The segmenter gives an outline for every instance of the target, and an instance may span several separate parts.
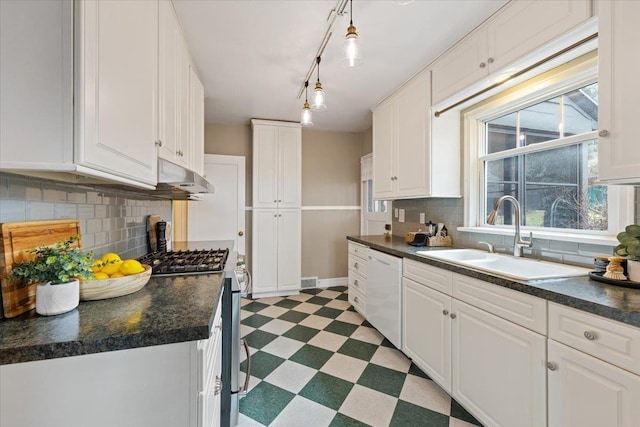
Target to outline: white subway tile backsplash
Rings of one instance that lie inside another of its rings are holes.
[[[0,222],[26,221],[26,205],[25,201],[15,200],[0,200]]]
[[[55,205],[51,203],[37,202],[26,202],[26,220],[49,220],[54,219],[55,211]]]

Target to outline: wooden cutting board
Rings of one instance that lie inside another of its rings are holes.
[[[2,302],[4,316],[8,318],[17,316],[35,307],[36,284],[26,285],[20,282],[8,280],[8,276],[14,263],[33,257],[28,251],[41,246],[48,246],[67,239],[71,236],[80,234],[80,228],[78,219],[70,219],[66,220],[35,221],[25,222],[9,222],[0,224],[0,279]],[[81,248],[81,241],[75,241],[72,246]]]

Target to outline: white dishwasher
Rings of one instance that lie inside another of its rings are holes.
[[[367,320],[391,342],[397,349],[402,349],[401,336],[401,296],[402,258],[400,258],[370,249],[367,267]]]

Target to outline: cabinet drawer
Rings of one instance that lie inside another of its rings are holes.
[[[366,300],[364,296],[355,289],[349,288],[348,300],[352,305],[362,316],[366,317]]]
[[[366,246],[358,244],[351,242],[349,242],[348,247],[348,253],[359,257],[366,260],[368,257],[368,252],[369,248]]]
[[[543,335],[547,335],[547,304],[546,300],[530,295],[455,273],[453,273],[453,297],[524,327]]]
[[[572,308],[549,302],[549,337],[557,341],[594,356],[619,367],[630,371],[636,374],[640,374],[640,328],[638,328]]]
[[[351,270],[349,273],[348,279],[349,289],[356,289],[361,295],[366,295],[367,281],[365,277]]]
[[[448,295],[452,295],[452,277],[453,273],[447,270],[431,266],[431,265],[405,258],[403,266],[403,276],[423,285],[424,285]]]
[[[349,270],[362,276],[367,278],[367,260],[353,254],[349,254],[349,262],[348,266]]]

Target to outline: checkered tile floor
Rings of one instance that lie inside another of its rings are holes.
[[[242,334],[248,342],[251,352],[251,372],[250,391],[240,404],[240,426],[320,427],[325,426],[381,426],[469,427],[481,424],[476,420],[356,312],[347,300],[347,287],[303,290],[299,295],[284,298],[276,297],[242,301]],[[241,370],[246,373],[246,361],[242,361]]]

